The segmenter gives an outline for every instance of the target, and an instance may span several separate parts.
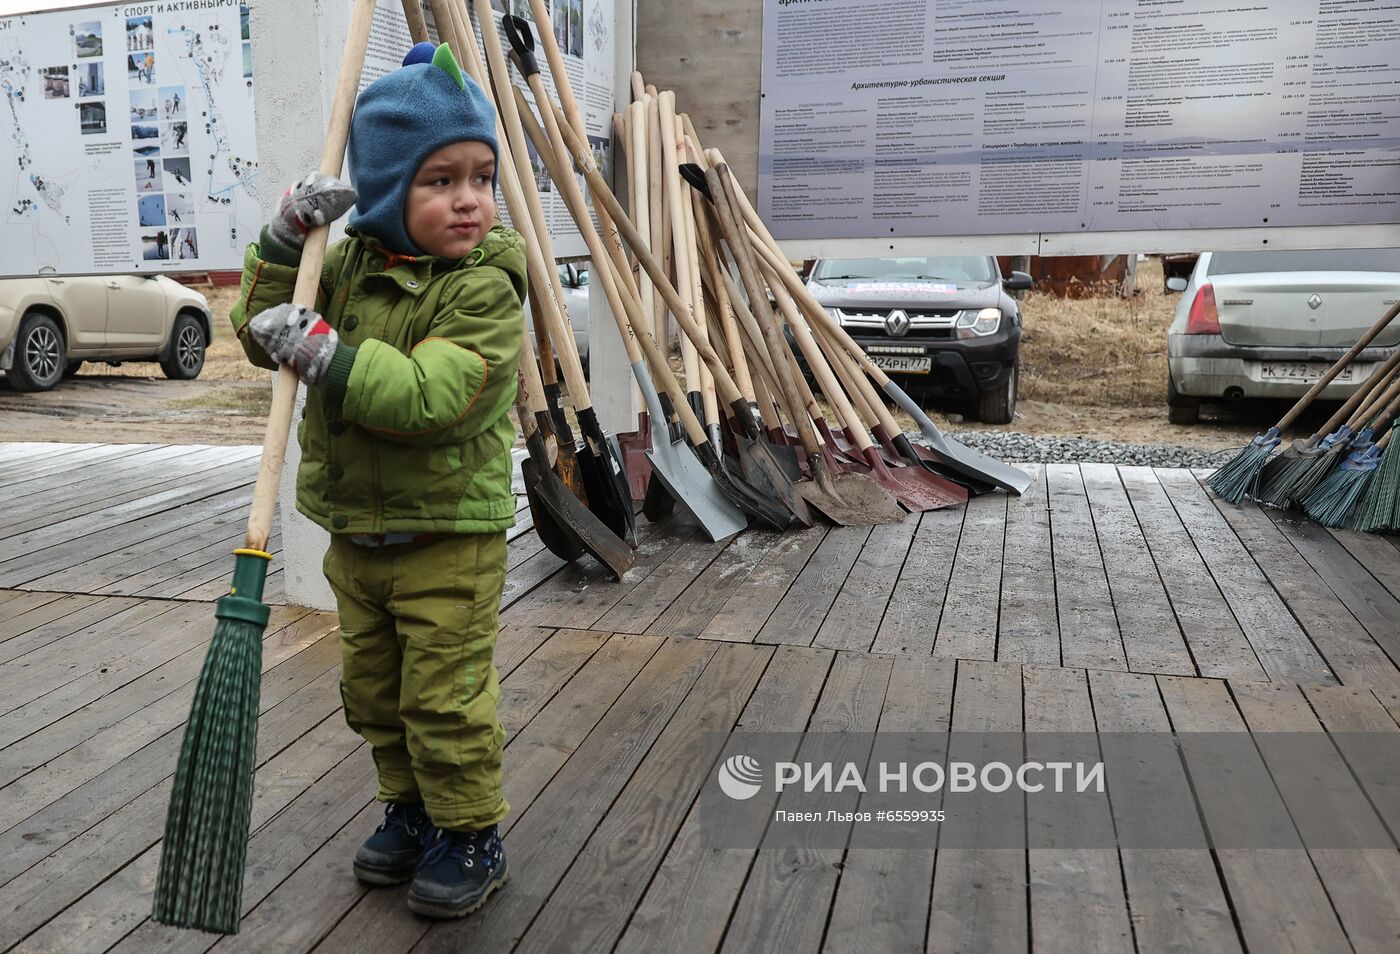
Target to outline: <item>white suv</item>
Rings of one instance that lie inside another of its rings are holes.
[[[14,390],[46,391],[77,371],[84,361],[157,361],[168,378],[193,379],[200,373],[212,335],[212,318],[206,298],[199,293],[163,275],[114,275],[78,277],[37,277],[0,280],[0,366]]]

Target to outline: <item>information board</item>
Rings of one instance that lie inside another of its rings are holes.
[[[1292,0],[1259,4],[1231,0],[765,0],[759,172],[760,211],[780,239],[1170,230],[1395,223],[1400,218],[1400,6],[1391,0]]]

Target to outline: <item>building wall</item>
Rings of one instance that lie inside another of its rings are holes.
[[[714,0],[705,4],[677,3],[672,0],[636,0],[636,66],[647,83],[676,92],[678,110],[689,114],[705,146],[719,148],[747,193],[756,197],[762,41],[762,7],[759,0]]]

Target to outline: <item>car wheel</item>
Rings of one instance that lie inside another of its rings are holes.
[[[7,374],[14,389],[24,391],[43,391],[51,389],[62,379],[65,366],[64,356],[65,346],[62,330],[54,319],[44,314],[31,314],[23,320],[16,338],[14,362]]]
[[[206,344],[202,328],[199,322],[189,315],[180,315],[176,320],[166,355],[160,362],[162,370],[168,378],[180,380],[192,379],[198,376],[205,362]]]
[[[1168,422],[1175,425],[1192,425],[1199,421],[1200,401],[1183,396],[1176,389],[1174,382],[1169,375],[1167,386]]]
[[[1013,367],[1004,385],[980,394],[978,401],[978,418],[982,423],[993,424],[1008,424],[1013,422],[1019,386],[1019,360]]]
[[[75,377],[85,362],[81,359],[74,359],[67,362],[63,375],[66,380]]]

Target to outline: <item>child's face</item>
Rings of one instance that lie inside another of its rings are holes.
[[[495,168],[494,154],[487,144],[477,141],[462,141],[445,146],[430,154],[416,172],[408,192],[405,213],[405,225],[409,236],[418,247],[433,255],[451,259],[461,258],[478,247],[492,226],[496,214],[492,184]]]

